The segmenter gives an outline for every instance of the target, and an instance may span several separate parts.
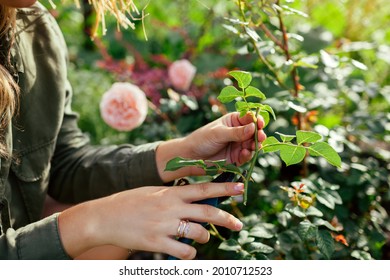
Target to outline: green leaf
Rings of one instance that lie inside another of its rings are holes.
[[[301,145],[303,143],[314,143],[322,139],[321,135],[315,132],[309,131],[298,130],[296,133],[298,146],[299,145]]]
[[[283,142],[289,142],[295,138],[297,136],[293,135],[289,135],[283,134],[279,132],[276,132],[276,134],[278,134]]]
[[[264,226],[260,225],[257,225],[252,228],[249,233],[250,236],[254,236],[255,237],[268,239],[274,237],[274,234],[268,229]]]
[[[222,242],[218,248],[222,250],[229,251],[233,251],[237,252],[241,250],[241,245],[234,239],[229,239],[223,242]]]
[[[280,156],[287,166],[301,162],[304,158],[306,153],[306,149],[304,147],[292,145],[290,144],[285,144],[280,147]]]
[[[250,73],[245,71],[229,71],[231,72],[227,73],[237,80],[238,84],[239,87],[243,89],[248,87],[251,81],[252,81],[252,77]]]
[[[270,120],[270,117],[268,112],[266,111],[260,111],[259,113],[260,117],[261,115],[264,121],[264,126],[265,128],[268,124]]]
[[[296,62],[293,64],[297,67],[307,68],[316,69],[318,68],[318,66],[304,61],[302,60],[300,60]]]
[[[241,174],[241,172],[240,167],[239,169],[236,165],[232,164],[228,164],[220,167],[222,168],[220,169],[224,169],[225,171],[229,171],[236,174]]]
[[[240,260],[255,260],[255,257],[251,254],[245,250],[241,248],[241,250],[237,252],[235,253],[237,253],[237,257],[236,258]]]
[[[283,227],[287,227],[289,223],[292,219],[292,217],[291,213],[290,213],[286,211],[283,211],[278,214],[277,213],[278,221]]]
[[[316,241],[317,245],[321,253],[328,259],[330,259],[333,253],[335,248],[334,241],[330,233],[326,230],[320,230],[317,232]]]
[[[240,33],[234,26],[225,24],[222,24],[222,28],[223,27],[229,31],[235,34],[239,34]]]
[[[309,153],[310,155],[315,156],[321,156],[325,158],[329,163],[337,167],[341,167],[341,159],[337,152],[327,143],[323,142],[319,142],[315,143],[309,147],[308,146]]]
[[[328,193],[324,191],[322,191],[316,195],[316,200],[317,198],[318,202],[333,210],[335,207],[335,198],[331,195]]]
[[[271,137],[267,137],[262,143],[262,149],[264,153],[273,152],[279,151],[282,144],[273,136],[269,136]]]
[[[243,245],[249,243],[253,242],[255,239],[256,238],[252,237],[249,236],[249,232],[245,230],[243,230],[239,232],[239,236],[237,240],[239,244]]]
[[[248,110],[250,109],[247,102],[243,101],[237,101],[235,104],[236,109],[237,111],[242,110],[250,111]]]
[[[177,157],[172,159],[166,164],[165,171],[174,171],[179,169],[183,167],[193,166],[197,166],[203,168],[203,169],[206,168],[206,165],[203,160],[199,160],[187,159],[179,157]]]
[[[303,147],[291,144],[292,143],[282,143],[278,141],[275,137],[272,136],[267,138],[266,139],[262,144],[262,149],[264,153],[280,151],[280,156],[287,166],[301,162],[304,158],[306,153],[306,149]]]
[[[248,252],[251,253],[261,253],[268,254],[273,252],[274,250],[273,248],[267,245],[260,242],[254,242],[250,243],[247,249]]]
[[[259,103],[251,102],[247,102],[247,105],[249,109],[256,109],[258,108],[263,109],[264,105],[263,105]]]
[[[228,171],[232,172],[236,174],[241,174],[241,171],[236,165],[232,164],[227,164],[226,160],[217,160],[213,161],[211,160],[207,160],[205,161],[204,161],[207,167],[203,167],[203,168],[206,172],[207,175],[213,176],[217,174],[218,172],[223,171]]]
[[[261,40],[261,38],[254,29],[248,28],[250,27],[245,26],[244,28],[246,32],[246,34],[252,38],[253,40],[257,42],[257,41]]]
[[[237,101],[235,104],[236,111],[240,113],[240,117],[242,117],[246,115],[246,114],[250,109],[247,103],[243,101]]]
[[[255,256],[255,260],[269,260],[269,258],[265,255],[261,253],[256,253],[254,254]]]
[[[219,168],[222,168],[226,166],[227,162],[225,159],[220,160],[210,161],[212,160],[208,161],[205,162],[210,163],[214,165]]]
[[[206,171],[206,175],[211,176],[212,176],[216,175],[219,171],[218,167],[214,166],[208,166],[203,169]]]
[[[373,260],[372,256],[368,252],[360,250],[354,250],[351,254],[351,256],[357,259],[362,260]]]
[[[245,97],[256,97],[262,100],[266,99],[266,97],[264,93],[263,93],[258,89],[252,86],[248,86],[245,90]]]
[[[281,5],[282,8],[287,11],[293,14],[294,14],[307,18],[309,17],[308,14],[305,13],[299,10],[292,8],[289,6],[285,5]]]
[[[320,226],[324,226],[330,230],[335,231],[340,231],[337,229],[327,221],[322,219],[317,219],[314,223],[315,225]]]
[[[270,113],[271,113],[271,116],[272,114],[274,120],[276,120],[276,117],[274,112],[271,106],[264,104],[262,105],[262,109]]]
[[[238,97],[243,97],[243,93],[237,89],[233,86],[228,86],[224,88],[223,88],[221,92],[217,98],[220,102],[225,103],[226,103],[230,102],[234,100]]]
[[[299,224],[298,229],[298,233],[302,240],[308,240],[313,239],[316,237],[318,228],[317,227],[317,226],[313,224],[309,221],[303,221]]]
[[[221,171],[229,171],[236,174],[241,174],[241,170],[236,165],[232,164],[228,164],[226,160],[217,160],[213,161],[211,160],[207,160],[206,159],[205,164],[207,164],[207,168],[205,170],[210,172],[210,173]],[[215,175],[215,173],[214,174],[211,175]]]
[[[300,113],[304,113],[307,112],[307,109],[304,107],[296,104],[291,101],[288,101],[287,105],[292,109]]]
[[[309,216],[322,217],[323,215],[323,213],[315,207],[314,206],[310,206],[307,210],[306,208],[306,215]]]
[[[336,204],[340,205],[343,204],[343,201],[340,195],[337,191],[333,190],[327,190],[327,193],[331,196],[332,196],[335,203]]]
[[[300,218],[305,218],[306,216],[306,215],[302,210],[300,207],[296,206],[295,207],[292,203],[288,203],[285,207],[285,210],[290,213]]]

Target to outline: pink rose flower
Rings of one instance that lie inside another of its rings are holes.
[[[184,59],[173,62],[169,67],[168,70],[168,75],[171,82],[175,89],[186,91],[190,88],[191,83],[195,75],[196,71],[196,67],[191,64],[188,60]]]
[[[110,89],[103,94],[100,104],[100,110],[103,120],[111,127],[120,131],[129,131],[141,125],[145,119],[148,111],[148,103],[144,92],[138,87],[129,83],[114,83]]]

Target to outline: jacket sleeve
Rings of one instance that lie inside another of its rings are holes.
[[[49,190],[49,194],[54,198],[62,202],[75,203],[108,195],[120,191],[141,186],[145,186],[162,185],[163,183],[158,174],[155,158],[155,151],[159,142],[135,146],[129,144],[105,146],[91,146],[87,136],[81,132],[77,125],[78,115],[71,110],[71,99],[72,93],[71,86],[67,82],[66,98],[63,122],[59,132],[54,155],[51,164],[51,170]]]
[[[159,142],[136,146],[126,144],[115,146],[91,146],[87,136],[80,131],[77,124],[78,116],[71,108],[72,88],[68,80],[66,73],[63,73],[61,84],[65,87],[59,90],[65,94],[64,111],[62,122],[56,142],[56,145],[53,157],[51,161],[51,169],[49,189],[49,194],[60,202],[75,203],[108,195],[120,191],[141,186],[163,185],[163,183],[159,177],[155,160],[155,151]],[[52,27],[57,35],[58,44],[60,47],[57,51],[64,53],[60,59],[67,61],[68,57],[66,45],[61,32],[54,19]]]
[[[57,220],[58,214],[53,214],[53,215],[39,221],[20,228],[16,230],[10,228],[5,232],[7,233],[0,236],[0,259],[20,259],[25,260],[42,259],[51,260],[55,259],[62,260],[69,260],[70,258],[65,251],[61,242],[58,231],[58,224]]]

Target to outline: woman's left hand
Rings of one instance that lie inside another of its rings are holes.
[[[239,113],[230,113],[220,118],[193,132],[193,133],[186,137],[190,147],[191,154],[190,158],[215,160],[224,159],[231,163],[236,163],[237,165],[241,165],[250,159],[255,148],[255,143],[254,139],[255,127],[252,115],[248,114],[241,118],[239,117]],[[264,120],[259,116],[257,120],[258,134],[258,138],[259,146],[265,140],[266,136],[262,129],[264,126]]]
[[[196,130],[186,137],[166,142],[160,145],[157,151],[157,164],[164,168],[167,161],[178,156],[185,158],[195,159],[212,160],[226,159],[230,163],[241,165],[251,159],[252,153],[255,149],[255,141],[254,139],[255,127],[252,115],[248,114],[240,118],[238,113],[230,113]],[[201,175],[203,171],[198,168],[183,168],[176,172],[164,172],[162,168],[160,174],[165,181],[173,180],[180,177],[192,175]],[[263,130],[264,122],[262,118],[258,117],[257,122],[259,146],[267,138]]]

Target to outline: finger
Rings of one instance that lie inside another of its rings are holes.
[[[236,149],[240,149],[238,150],[244,149],[253,150],[254,144],[253,146],[254,142],[253,139],[252,139],[245,141],[241,143],[237,143],[237,145],[234,145],[235,150]]]
[[[194,240],[198,243],[203,244],[208,242],[210,238],[210,234],[201,224],[183,220],[177,222],[177,227],[172,226],[172,229],[170,233],[170,236],[175,238],[180,237],[188,238],[189,239]]]
[[[254,122],[253,118],[253,114],[249,112],[245,115],[242,117],[240,117],[240,114],[236,112],[234,113],[232,113],[230,117],[231,122],[231,126],[235,127],[238,126],[242,126],[247,125]],[[257,120],[258,129],[262,129],[263,128],[265,124],[264,120],[262,116],[258,115]]]
[[[246,149],[254,151],[255,149],[255,142],[252,140],[254,139],[250,139],[239,143],[234,143],[238,145],[234,145],[233,149],[237,149],[235,148],[242,149]],[[261,131],[258,131],[258,142],[260,148],[262,142],[267,138],[267,136],[263,130],[259,130]]]
[[[253,153],[251,150],[247,149],[242,149],[239,154],[237,164],[240,166],[245,163],[251,160]]]
[[[232,215],[218,208],[205,204],[198,204],[194,203],[187,205],[189,206],[183,209],[182,214],[186,216],[190,220],[202,223],[210,223],[227,228],[233,230],[241,230],[243,225],[241,221]]]
[[[262,116],[258,116],[257,119],[257,123],[259,131],[260,130],[264,128],[265,124],[265,122]]]
[[[190,223],[190,228],[189,226],[188,234],[184,237],[195,240],[197,243],[204,244],[208,242],[210,238],[210,234],[208,230],[206,229],[201,225],[197,223]]]
[[[246,162],[250,160],[252,156],[252,152],[254,151],[254,144],[253,146],[254,141],[252,140],[248,140],[241,143],[234,143],[231,145],[230,156],[229,158],[230,162],[234,162],[239,165],[241,165]]]
[[[258,148],[262,148],[261,147],[262,142],[266,140],[267,136],[266,135],[262,130],[260,133],[259,131],[258,138]],[[251,143],[251,148],[249,148],[253,151],[255,151],[256,148],[255,143],[253,140]],[[248,145],[244,146],[247,147],[247,146]]]
[[[258,133],[258,142],[260,142],[260,143],[264,141],[267,137],[264,131],[263,130],[259,130]]]
[[[242,117],[239,116],[241,115],[237,112],[231,114],[231,125],[234,126],[241,126],[246,125],[252,123],[253,123],[253,119],[252,114],[248,112],[247,114]]]
[[[184,201],[188,202],[192,202],[201,200],[209,198],[212,198],[224,196],[230,196],[235,195],[242,194],[244,190],[244,187],[242,183],[227,183],[202,183],[185,186],[185,191],[183,191],[183,187],[176,187],[170,188],[174,190],[179,190],[179,195]]]
[[[241,124],[241,127],[240,125],[236,125],[230,129],[230,133],[232,134],[231,138],[233,138],[229,141],[236,141],[238,142],[247,140],[252,138],[255,132],[255,126],[253,122],[253,118],[250,114],[243,117],[248,119],[248,115],[250,120],[250,121]],[[262,130],[265,124],[263,118],[260,116],[258,116],[257,121],[258,134],[259,142],[262,142],[265,138],[265,134],[263,130]]]
[[[179,259],[190,260],[195,258],[196,254],[196,249],[193,247],[187,244],[183,243],[171,238],[166,238],[163,243],[163,248],[161,251],[167,254],[175,257]]]
[[[253,136],[255,129],[254,123],[250,123],[250,124],[243,126],[237,126],[233,127],[227,126],[220,126],[216,129],[215,129],[211,132],[215,142],[221,143],[234,142],[241,142],[249,139]]]
[[[244,142],[246,143],[242,145],[242,147],[249,150],[254,151],[256,150],[256,146],[254,141],[249,141],[251,142]],[[259,133],[258,140],[258,148],[261,148],[262,142],[264,142],[267,137],[265,133]]]

